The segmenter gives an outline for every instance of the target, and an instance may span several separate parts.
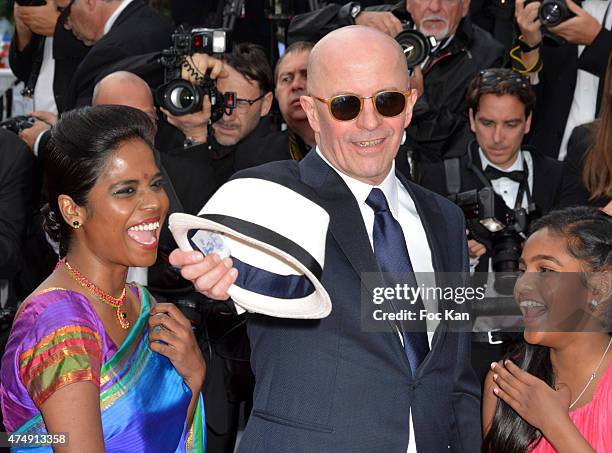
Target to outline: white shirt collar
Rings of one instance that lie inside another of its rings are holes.
[[[504,169],[490,162],[486,157],[486,156],[479,146],[479,153],[481,161],[482,166],[482,170],[485,170],[487,166],[491,165],[490,166],[504,172],[516,171],[520,171],[524,169],[523,164],[523,154],[520,150],[513,164],[508,168]]]
[[[110,30],[121,13],[133,0],[123,0],[116,10],[115,10],[107,20],[104,27],[104,35],[106,35]]]
[[[333,166],[325,157],[317,145],[316,150],[317,154],[322,158],[324,162],[334,169],[343,180],[360,205],[365,203],[372,189],[377,188],[381,189],[387,199],[389,206],[394,217],[397,218],[399,209],[398,194],[398,189],[395,180],[395,165],[393,160],[391,169],[383,181],[380,185],[374,186],[358,180],[343,173]]]

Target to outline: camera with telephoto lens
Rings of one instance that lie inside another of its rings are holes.
[[[10,131],[18,135],[25,129],[32,127],[32,126],[36,120],[35,118],[29,115],[22,115],[18,116],[12,117],[0,122],[0,127]]]
[[[437,44],[437,42],[434,36],[426,36],[418,30],[412,29],[405,23],[403,31],[396,35],[395,39],[401,46],[407,62],[408,68],[411,69],[419,65],[430,55]]]
[[[555,26],[575,16],[573,12],[572,13],[567,5],[566,0],[542,0],[538,12],[538,17],[542,24],[547,27]],[[534,2],[539,0],[526,0],[525,5]]]
[[[571,12],[565,0],[542,0],[539,10],[538,16],[542,24],[548,27],[557,25],[575,16],[575,14]]]
[[[517,277],[518,265],[526,232],[530,223],[536,216],[535,207],[531,206],[527,209],[522,208],[512,210],[507,207],[503,199],[493,191],[492,187],[486,187],[479,190],[472,190],[452,195],[448,197],[463,210],[471,237],[484,245],[492,253],[492,268],[495,273],[494,288],[499,294],[507,295],[512,294]]]
[[[211,107],[210,123],[220,120],[224,113],[230,114],[235,107],[236,99],[236,94],[232,92],[222,94],[217,90],[215,81],[211,79],[209,73],[202,74],[194,67],[189,57],[197,53],[205,53],[209,55],[219,55],[228,51],[229,43],[229,34],[227,30],[217,29],[198,28],[187,31],[180,27],[172,36],[173,44],[171,48],[163,51],[160,62],[164,69],[164,83],[157,88],[155,97],[158,105],[169,111],[172,115],[179,116],[200,111],[204,97],[209,96]],[[195,83],[181,78],[183,66],[194,77]]]

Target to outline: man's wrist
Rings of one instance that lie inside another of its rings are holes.
[[[588,40],[588,42],[584,45],[590,46],[594,42],[597,37],[601,32],[603,28],[603,26],[604,25],[600,24],[599,25],[595,30],[593,34],[592,32]]]
[[[531,43],[522,35],[521,34],[518,38],[518,42],[520,50],[525,53],[527,53],[537,49],[541,47],[542,43],[541,39],[535,43]]]

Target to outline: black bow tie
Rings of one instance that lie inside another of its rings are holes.
[[[525,174],[523,170],[511,171],[506,172],[498,169],[491,166],[487,166],[484,171],[485,176],[489,181],[505,177],[509,178],[514,181],[520,183],[524,181]]]

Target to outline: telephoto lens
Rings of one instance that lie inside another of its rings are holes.
[[[396,36],[395,39],[400,45],[406,58],[407,64],[409,69],[413,68],[419,65],[431,54],[432,50],[437,44],[435,37],[431,36],[427,37],[417,30],[409,29],[405,29]]]
[[[565,0],[543,0],[539,9],[539,18],[542,24],[548,27],[557,25],[567,20],[575,15],[570,11]]]
[[[202,94],[200,89],[195,85],[188,81],[181,79],[176,79],[166,84],[156,92],[157,101],[159,105],[164,107],[173,115],[178,116],[196,112],[202,109]]]

